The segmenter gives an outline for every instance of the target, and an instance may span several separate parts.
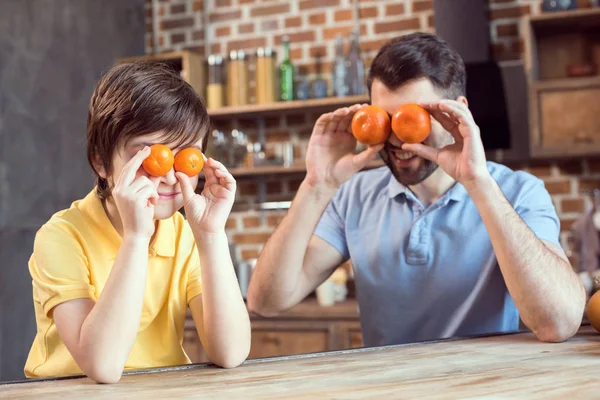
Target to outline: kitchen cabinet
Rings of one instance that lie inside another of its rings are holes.
[[[525,34],[525,61],[529,90],[529,116],[531,157],[559,157],[582,156],[600,153],[600,100],[600,60],[597,54],[600,54],[600,8],[593,8],[544,13],[524,18],[522,30]]]
[[[359,316],[356,300],[350,299],[330,307],[323,307],[318,304],[315,298],[309,298],[298,305],[276,317],[270,318],[264,318],[251,314],[252,338],[249,359],[293,355],[363,347]],[[184,335],[184,349],[192,361],[196,363],[208,361],[199,339],[192,319],[189,315],[186,323]]]

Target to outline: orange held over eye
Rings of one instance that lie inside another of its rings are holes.
[[[353,117],[351,126],[352,132],[357,141],[365,145],[376,145],[384,142],[388,139],[390,132],[390,119],[388,113],[379,107],[371,105],[363,107],[356,112]]]
[[[392,130],[399,139],[406,143],[421,143],[426,139],[431,131],[431,124],[430,115],[428,111],[422,107],[416,104],[409,103],[401,106],[397,109],[392,116],[391,125]]]
[[[143,161],[142,165],[145,171],[149,174],[156,177],[164,176],[173,168],[174,160],[173,154],[169,147],[161,144],[155,144],[150,147],[150,155]]]
[[[183,173],[191,177],[198,175],[203,168],[204,164],[204,159],[201,151],[195,148],[185,148],[177,153],[175,157],[175,170]]]
[[[589,321],[593,328],[600,332],[600,291],[596,291],[591,297],[588,302],[586,309],[586,314]]]

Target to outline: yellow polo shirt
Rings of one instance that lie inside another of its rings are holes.
[[[97,301],[107,280],[122,241],[120,236],[113,227],[93,189],[84,199],[73,202],[70,208],[56,213],[36,234],[33,251],[29,264],[29,270],[32,277],[33,297],[37,327],[37,332],[24,369],[26,377],[42,377],[61,376],[82,373],[60,337],[52,316],[53,307],[67,301],[80,298],[88,298]],[[159,221],[155,236],[149,247],[149,258],[146,289],[140,325],[135,342],[124,369],[133,369],[186,364],[191,362],[182,347],[186,310],[191,299],[202,293],[199,258],[191,228],[178,211],[172,218]]]

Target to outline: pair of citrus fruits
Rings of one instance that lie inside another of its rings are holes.
[[[179,151],[175,157],[170,148],[161,144],[155,144],[150,147],[150,155],[143,161],[142,166],[147,173],[153,176],[159,177],[166,175],[173,167],[177,172],[181,172],[190,177],[198,175],[203,168],[204,164],[204,159],[201,151],[195,148],[186,148]]]
[[[373,105],[364,106],[355,113],[353,117],[351,126],[352,132],[357,141],[366,145],[375,145],[383,143],[387,140],[390,134],[390,129],[403,143],[421,143],[427,138],[431,130],[431,124],[430,115],[428,111],[417,104],[409,103],[401,106],[396,109],[390,120],[388,113],[381,108]]]

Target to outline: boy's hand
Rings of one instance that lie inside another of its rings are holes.
[[[149,146],[141,150],[126,164],[116,182],[112,192],[123,226],[123,236],[128,237],[150,238],[153,234],[155,229],[154,218],[154,208],[159,198],[155,184],[145,176],[140,176],[136,177],[137,173],[143,162],[150,154]]]
[[[201,194],[196,194],[188,176],[179,172],[175,173],[181,185],[184,202],[184,206],[186,217],[194,231],[205,233],[219,233],[224,231],[226,222],[229,216],[234,201],[236,189],[236,182],[234,178],[222,164],[209,157],[205,164],[205,184]]]
[[[306,160],[307,172],[305,181],[312,186],[324,186],[335,189],[363,168],[371,161],[376,159],[377,153],[384,145],[371,146],[359,154],[355,154],[357,142],[351,129],[353,115],[364,105],[357,104],[350,107],[337,109],[333,112],[321,115],[315,124],[308,146]]]

